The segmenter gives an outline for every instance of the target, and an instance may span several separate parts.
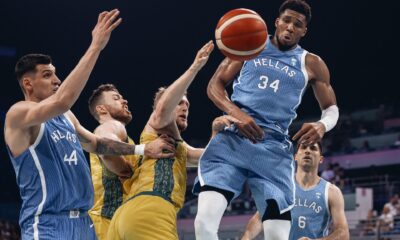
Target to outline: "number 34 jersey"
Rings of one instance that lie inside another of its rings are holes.
[[[10,152],[9,152],[15,172],[22,200],[22,204],[20,216],[20,225],[23,226],[26,221],[29,222],[37,215],[46,214],[56,214],[66,212],[73,210],[87,211],[93,204],[93,188],[91,182],[89,166],[84,154],[75,130],[72,124],[66,115],[60,115],[41,124],[39,133],[35,142],[26,150],[21,154],[14,158]]]
[[[291,123],[296,117],[296,110],[299,105],[308,81],[308,75],[305,66],[305,59],[307,52],[298,45],[293,49],[286,51],[281,51],[268,39],[265,49],[255,58],[249,61],[245,61],[239,76],[234,81],[233,86],[232,101],[240,108],[254,118],[257,124],[264,128],[270,128],[284,134],[288,134],[288,128]]]
[[[302,237],[307,237],[313,239],[324,237],[329,234],[329,228],[331,221],[328,199],[328,192],[330,183],[321,178],[320,177],[320,182],[315,186],[309,189],[305,190],[300,187],[296,181],[296,188],[295,205],[291,211],[292,219],[292,223],[289,240],[296,240]]]

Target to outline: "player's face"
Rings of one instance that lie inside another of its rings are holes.
[[[289,48],[295,46],[306,33],[307,29],[307,25],[306,18],[303,14],[297,12],[289,9],[286,9],[275,21],[276,30],[275,35],[277,39],[279,45],[285,47]]]
[[[322,163],[323,158],[320,151],[319,147],[317,143],[313,145],[309,146],[301,145],[297,151],[295,158],[299,167],[303,169],[305,171],[310,171],[316,169],[317,169],[319,164]]]
[[[23,80],[24,87],[27,92],[36,100],[40,101],[45,99],[49,97],[55,93],[58,89],[61,83],[61,82],[55,73],[55,67],[51,64],[40,64],[36,66],[36,72],[32,73],[27,73]]]
[[[184,131],[187,127],[188,125],[188,121],[187,121],[189,113],[189,107],[190,105],[188,100],[186,96],[184,96],[178,105],[175,109],[175,117],[178,128],[180,131]]]
[[[132,115],[128,107],[128,101],[124,99],[122,95],[115,91],[105,91],[107,92],[103,92],[103,103],[107,110],[111,116],[113,118],[126,124],[128,124],[132,119]]]

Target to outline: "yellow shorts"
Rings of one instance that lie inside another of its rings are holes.
[[[95,232],[98,240],[106,240],[107,238],[107,234],[111,220],[98,215],[90,214],[89,214],[91,218],[95,228]]]
[[[109,229],[107,237],[108,240],[118,240],[122,239],[137,240],[154,240],[158,239],[169,240],[176,240],[178,239],[176,222],[177,212],[173,204],[158,196],[148,195],[141,195],[132,199],[120,206],[113,216]]]

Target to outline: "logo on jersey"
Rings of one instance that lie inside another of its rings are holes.
[[[296,198],[295,205],[295,207],[302,207],[311,209],[316,213],[320,213],[323,208],[320,206],[314,201],[308,201],[308,199],[306,199]]]
[[[319,200],[321,196],[321,194],[322,193],[318,192],[317,191],[316,196]]]
[[[69,132],[70,131],[63,132],[59,130],[56,130],[51,133],[51,137],[55,143],[57,143],[63,139],[67,139],[65,140],[75,143],[77,142],[77,138],[76,134]]]
[[[296,66],[297,62],[297,59],[293,58],[292,57],[291,62],[292,66]]]

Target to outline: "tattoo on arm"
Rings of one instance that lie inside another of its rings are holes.
[[[130,155],[134,154],[135,147],[136,146],[125,143],[105,138],[99,138],[97,141],[96,152],[97,154],[110,155]]]

